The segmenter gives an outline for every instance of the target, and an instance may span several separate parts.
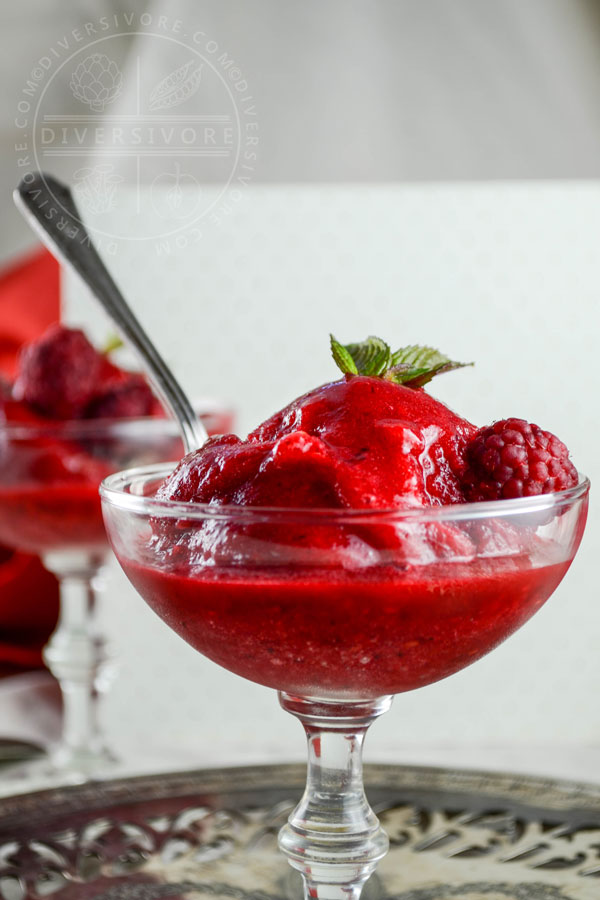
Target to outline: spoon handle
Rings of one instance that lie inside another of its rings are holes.
[[[135,347],[145,364],[156,391],[179,425],[186,453],[196,449],[204,443],[208,436],[186,395],[127,303],[96,250],[84,225],[69,188],[50,175],[38,172],[23,178],[14,192],[15,203],[33,229],[37,233],[55,256],[68,265],[77,273],[106,310],[123,335]]]

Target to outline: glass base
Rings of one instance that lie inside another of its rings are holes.
[[[285,900],[305,900],[307,891],[304,878],[298,871],[290,870],[284,885],[284,894]],[[360,893],[360,900],[383,900],[384,894],[384,889],[381,880],[375,871],[362,886]],[[322,897],[325,896],[323,893],[324,888],[322,885],[320,894],[314,895]]]
[[[95,750],[89,748],[84,751],[78,751],[58,745],[40,753],[35,758],[21,759],[0,768],[0,780],[6,784],[10,784],[12,792],[17,793],[69,785],[82,784],[91,780],[101,780],[113,776],[119,760],[107,748],[101,747]]]
[[[105,746],[89,746],[84,749],[74,749],[67,746],[59,745],[49,750],[49,761],[52,768],[58,773],[67,772],[81,780],[87,780],[92,777],[96,777],[107,769],[111,769],[118,761],[117,756]]]

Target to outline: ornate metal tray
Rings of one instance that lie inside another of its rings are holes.
[[[305,773],[302,766],[273,766],[202,771],[119,780],[0,799],[0,899],[55,898],[59,900],[159,900],[284,900],[303,896],[299,878],[277,853],[276,833],[301,792]],[[600,787],[514,776],[391,766],[372,766],[366,769],[367,791],[391,838],[391,851],[362,893],[364,900],[590,900],[600,898]]]

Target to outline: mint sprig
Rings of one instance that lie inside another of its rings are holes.
[[[332,356],[338,367],[345,374],[357,374],[374,377],[380,377],[385,380],[415,388],[423,386],[437,375],[473,364],[454,361],[436,349],[428,346],[409,345],[392,352],[390,346],[380,338],[371,336],[362,342],[343,345],[330,335]]]

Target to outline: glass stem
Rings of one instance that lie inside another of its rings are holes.
[[[95,633],[94,614],[98,578],[103,562],[102,558],[70,554],[47,554],[44,562],[47,568],[56,574],[60,582],[60,611],[58,625],[44,650],[44,661],[59,683],[63,701],[63,725],[61,741],[53,754],[53,761],[59,768],[84,778],[93,774],[103,763],[112,761],[112,757],[103,745],[99,729],[97,713],[99,680],[106,658],[103,640]]]
[[[325,701],[279,693],[281,706],[300,720],[306,732],[308,743],[308,767],[306,788],[303,797],[279,835],[279,845],[291,866],[300,871],[304,880],[306,898],[334,900],[358,900],[364,884],[388,850],[389,840],[369,805],[364,792],[362,772],[362,747],[367,730],[373,720],[391,707],[392,696],[360,701]]]

